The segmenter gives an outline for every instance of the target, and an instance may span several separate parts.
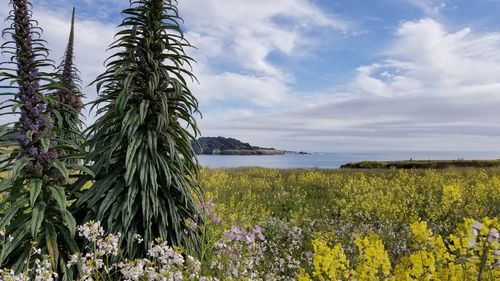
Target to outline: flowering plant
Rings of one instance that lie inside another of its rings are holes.
[[[41,38],[42,30],[32,18],[32,6],[29,0],[10,0],[12,10],[7,19],[10,23],[10,27],[4,30],[3,35],[11,40],[1,45],[2,53],[12,56],[10,62],[2,63],[0,70],[0,83],[7,83],[7,85],[0,84],[1,95],[11,97],[2,103],[2,109],[11,108],[11,114],[18,114],[19,120],[9,127],[7,135],[18,140],[0,161],[0,173],[5,172],[9,176],[0,181],[0,191],[6,195],[0,206],[3,213],[0,222],[0,228],[4,228],[7,236],[14,239],[1,247],[0,265],[9,267],[16,272],[25,272],[31,268],[36,260],[31,258],[31,250],[33,246],[40,250],[42,255],[48,255],[51,266],[70,280],[73,273],[67,271],[64,265],[70,254],[79,250],[74,237],[77,223],[68,208],[67,192],[66,188],[69,183],[70,172],[65,162],[66,157],[74,157],[68,153],[61,154],[61,144],[66,142],[58,137],[54,126],[56,111],[47,106],[54,103],[49,93],[57,89],[53,74],[40,71],[45,68],[53,69],[52,62],[47,58],[48,50],[44,47],[45,41]],[[73,168],[80,169],[76,164]]]

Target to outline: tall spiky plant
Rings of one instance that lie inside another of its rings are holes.
[[[189,62],[193,60],[185,54],[184,48],[191,46],[184,38],[179,23],[177,2],[165,0],[139,0],[131,2],[131,6],[122,12],[127,16],[120,26],[122,30],[116,34],[117,39],[110,49],[118,51],[108,59],[107,70],[96,79],[99,97],[95,105],[103,106],[97,112],[102,115],[89,130],[91,152],[88,160],[92,163],[96,179],[91,189],[85,191],[78,203],[82,206],[87,206],[90,211],[88,218],[102,221],[110,232],[122,234],[121,244],[130,258],[142,256],[150,242],[158,237],[175,245],[188,243],[192,238],[185,234],[187,220],[197,219],[197,209],[194,202],[194,194],[199,194],[199,186],[197,182],[198,164],[190,143],[199,132],[193,115],[198,111],[198,104],[188,87],[185,77],[194,79]],[[142,235],[144,241],[140,246],[135,243],[134,234]]]
[[[79,117],[83,107],[82,97],[83,97],[80,86],[81,80],[78,75],[78,71],[74,63],[74,39],[75,17],[75,8],[73,8],[69,37],[67,46],[61,63],[58,68],[58,76],[59,88],[57,91],[55,96],[57,101],[55,105],[59,105],[58,110],[61,114],[57,117],[58,121],[55,125],[58,127],[59,135],[67,139],[72,140],[76,143],[83,143],[83,138],[81,128],[82,123]]]
[[[11,82],[1,88],[3,96],[7,96],[4,107],[10,107],[13,114],[17,114],[21,117],[10,129],[9,135],[17,137],[18,145],[0,163],[0,172],[8,171],[9,175],[8,179],[2,179],[0,183],[0,192],[8,191],[9,195],[0,205],[0,210],[4,210],[0,219],[0,229],[5,228],[5,235],[14,238],[1,247],[0,264],[2,268],[8,267],[18,272],[30,267],[34,259],[30,257],[33,247],[40,248],[42,254],[50,255],[53,267],[63,273],[66,271],[65,263],[70,254],[78,250],[74,237],[76,223],[70,212],[67,211],[66,195],[63,186],[68,176],[68,169],[58,158],[55,136],[53,132],[53,119],[47,109],[49,95],[45,94],[52,90],[54,84],[51,79],[52,75],[41,71],[42,68],[53,68],[51,61],[47,59],[48,51],[44,46],[45,41],[41,39],[41,30],[32,18],[31,3],[26,0],[10,0],[12,11],[7,19],[11,26],[4,30],[3,37],[11,40],[2,45],[2,53],[11,55],[11,62],[4,63],[0,71],[0,83]],[[65,277],[71,278],[70,274]]]

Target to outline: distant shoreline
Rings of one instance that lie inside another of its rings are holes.
[[[285,155],[289,154],[294,155],[310,155],[311,153],[300,151],[301,152],[291,151],[287,151],[271,149],[259,149],[255,150],[222,150],[215,153],[201,153],[196,155],[210,155],[233,156],[266,156]]]
[[[435,169],[458,168],[495,168],[500,167],[500,162],[499,158],[494,160],[416,160],[394,161],[364,161],[348,163],[340,166],[340,169]]]

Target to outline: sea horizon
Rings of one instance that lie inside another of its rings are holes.
[[[252,167],[275,168],[317,168],[336,169],[344,164],[363,161],[391,161],[414,160],[491,160],[500,159],[500,151],[356,151],[354,152],[309,152],[305,155],[294,154],[272,155],[198,155],[199,162],[202,167],[215,168],[229,168]]]

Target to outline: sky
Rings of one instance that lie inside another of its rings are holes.
[[[381,151],[500,151],[500,21],[496,11],[500,10],[500,0],[373,0],[179,0],[180,13],[184,20],[185,37],[198,49],[189,49],[188,53],[197,60],[193,70],[200,82],[189,85],[199,101],[203,118],[198,118],[202,135],[234,137],[254,145],[288,150],[318,152]],[[72,5],[77,7],[76,32],[76,62],[86,86],[104,70],[103,62],[111,54],[106,52],[122,18],[120,11],[128,6],[128,0],[33,0],[34,16],[44,30],[43,38],[48,41],[52,59],[57,61],[62,57],[67,39]],[[95,86],[84,87],[87,102],[96,98]],[[0,17],[5,18],[8,12],[7,0],[1,0]],[[90,124],[94,118],[91,112],[85,121]]]

